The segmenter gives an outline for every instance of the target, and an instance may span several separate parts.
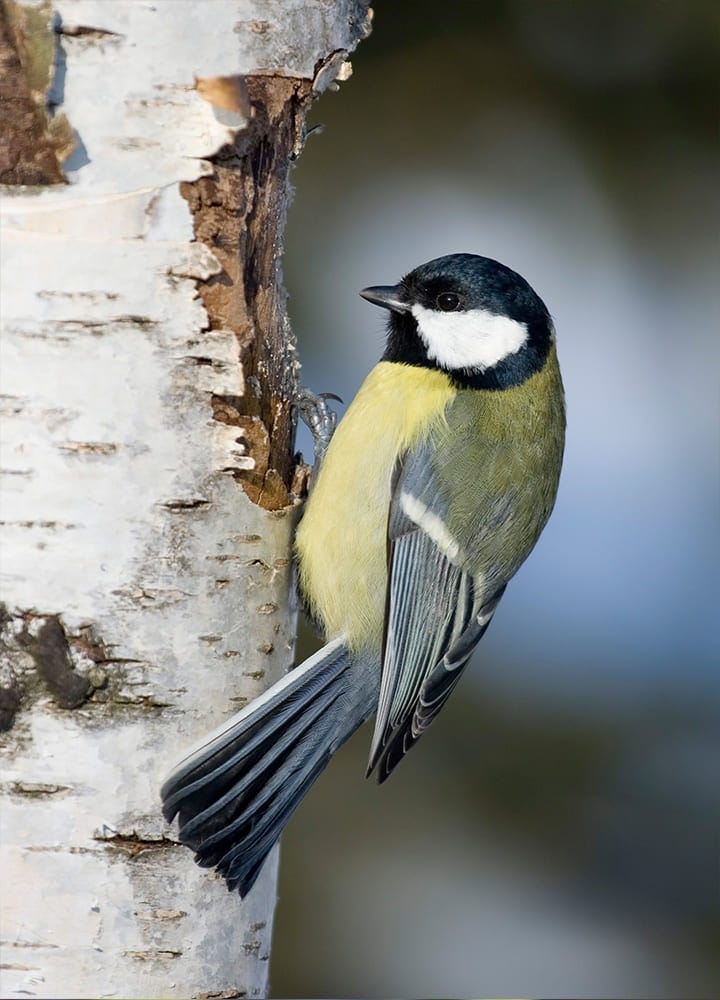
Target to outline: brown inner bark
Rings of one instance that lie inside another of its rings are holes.
[[[2,110],[2,128],[0,132],[0,183],[11,185],[42,185],[64,183],[64,176],[58,160],[58,141],[49,128],[48,116],[35,102],[21,56],[22,38],[17,32],[10,15],[10,10],[4,0],[0,0],[0,106]]]
[[[298,364],[287,314],[281,267],[283,239],[289,196],[289,167],[301,144],[306,110],[313,98],[310,81],[267,75],[247,77],[245,81],[253,114],[248,127],[212,158],[214,174],[180,185],[192,211],[196,238],[209,246],[224,270],[198,286],[212,329],[232,329],[237,336],[245,386],[244,396],[213,396],[214,418],[239,428],[238,438],[254,461],[254,469],[236,471],[236,479],[251,499],[268,510],[280,509],[293,502],[295,411],[294,402],[298,385]]]

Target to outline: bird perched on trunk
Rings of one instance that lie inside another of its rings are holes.
[[[294,809],[332,756],[370,715],[376,715],[368,768],[382,783],[442,709],[490,622],[507,585],[534,546],[553,509],[561,470],[565,424],[564,400],[551,317],[543,302],[521,276],[495,260],[470,254],[452,254],[421,265],[395,285],[365,288],[360,295],[390,312],[385,354],[364,382],[328,445],[296,536],[296,555],[300,590],[308,610],[324,632],[328,644],[251,703],[177,765],[162,789],[166,819],[179,815],[179,839],[193,849],[201,866],[216,866],[231,888],[247,894]]]

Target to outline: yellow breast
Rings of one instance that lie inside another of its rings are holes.
[[[379,644],[382,636],[386,585],[386,534],[392,476],[397,458],[428,434],[444,417],[445,409],[456,392],[446,374],[438,371],[382,361],[371,371],[334,434],[304,512],[296,538],[300,585],[313,614],[324,626],[328,639],[344,634],[353,649],[368,643]]]

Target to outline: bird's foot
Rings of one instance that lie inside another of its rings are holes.
[[[321,393],[316,395],[309,390],[302,388],[297,398],[297,404],[299,416],[308,427],[313,437],[314,447],[314,466],[317,471],[329,444],[335,429],[337,421],[337,415],[328,405],[327,400],[332,399],[342,403],[341,398],[332,393]]]

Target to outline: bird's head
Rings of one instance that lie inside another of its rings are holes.
[[[453,254],[435,259],[416,268],[394,286],[372,286],[359,293],[367,300],[390,310],[387,345],[383,360],[444,370],[459,386],[490,389],[504,389],[520,384],[545,364],[554,334],[551,318],[546,306],[524,278],[506,266],[492,259],[472,254]]]

